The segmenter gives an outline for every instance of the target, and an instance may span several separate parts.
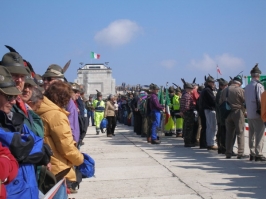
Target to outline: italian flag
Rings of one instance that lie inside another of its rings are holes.
[[[97,54],[93,52],[91,52],[91,58],[94,59],[100,59],[100,54]]]

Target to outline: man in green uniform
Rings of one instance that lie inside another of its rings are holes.
[[[96,127],[96,134],[99,135],[99,133],[101,130],[103,134],[104,132],[103,133],[103,129],[100,128],[100,124],[102,120],[104,117],[105,103],[102,99],[102,94],[101,92],[97,92],[97,97],[93,102],[93,106],[95,110],[94,115],[94,119]]]

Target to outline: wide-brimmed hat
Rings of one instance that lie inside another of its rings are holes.
[[[174,87],[172,86],[171,85],[168,89],[169,94],[170,93],[174,93],[175,91]]]
[[[37,85],[32,76],[31,77],[31,72],[29,68],[27,67],[25,67],[28,72],[28,74],[29,75],[25,76],[25,83],[27,83],[35,87],[37,87]]]
[[[69,83],[71,86],[72,90],[79,91],[80,93],[80,86],[76,83],[69,82],[71,83]]]
[[[243,81],[242,78],[242,76],[238,75],[232,79],[234,80],[232,81],[239,82],[242,86]]]
[[[257,62],[250,72],[251,74],[258,73],[256,74],[261,74],[261,72],[258,66],[258,64]]]
[[[194,88],[192,84],[187,82],[184,84],[184,88],[187,89],[193,89]]]
[[[1,65],[6,67],[11,74],[15,74],[28,75],[28,71],[26,69],[24,65],[23,58],[18,53],[14,52],[10,52],[8,53],[7,53],[3,56],[1,61]]]
[[[219,85],[223,86],[228,85],[228,83],[225,79],[221,78],[217,79],[217,80],[219,84]]]
[[[18,95],[22,93],[16,88],[16,85],[14,81],[13,80],[12,76],[9,71],[8,71],[6,67],[0,65],[0,91],[5,94],[8,95]]]
[[[213,77],[209,75],[206,79],[206,82],[216,82],[216,81]]]
[[[49,66],[46,71],[42,77],[44,78],[47,77],[51,77],[64,78],[63,70],[60,66],[56,64],[53,64]]]

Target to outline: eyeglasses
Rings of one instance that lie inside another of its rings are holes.
[[[45,77],[44,76],[43,81],[48,81],[49,82],[53,80],[51,77]]]
[[[11,102],[9,101],[11,101],[15,100],[17,97],[17,95],[12,95],[2,94],[6,97],[7,101]]]

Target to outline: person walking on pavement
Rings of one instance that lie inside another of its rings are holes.
[[[180,101],[180,114],[184,119],[183,129],[184,145],[186,147],[193,147],[195,146],[192,142],[193,131],[195,115],[194,114],[194,110],[195,106],[194,106],[192,97],[191,93],[193,89],[193,86],[189,83],[185,82],[184,85],[185,92],[183,94]]]
[[[104,114],[104,118],[106,118],[108,122],[107,129],[107,137],[111,137],[115,135],[114,132],[116,126],[116,122],[115,105],[114,107],[115,101],[115,95],[114,97],[111,93],[111,95],[109,95],[108,100],[106,103]]]
[[[152,92],[149,100],[149,104],[151,113],[151,122],[152,120],[151,129],[151,144],[160,144],[161,142],[161,141],[157,139],[157,129],[160,128],[161,116],[161,112],[159,111],[163,111],[165,110],[163,106],[161,105],[160,104],[158,98],[159,87],[157,85],[153,84],[151,86],[151,92]]]
[[[229,114],[226,119],[226,150],[225,154],[227,159],[231,159],[234,143],[234,139],[236,133],[237,138],[238,148],[238,152],[237,159],[239,159],[248,158],[249,156],[244,155],[244,146],[245,142],[244,133],[245,124],[244,111],[244,93],[245,91],[241,88],[242,82],[242,78],[239,74],[238,76],[234,77],[231,85],[227,88],[222,91],[220,100],[220,104],[221,104],[227,99],[228,103],[229,103],[231,108],[231,112]]]
[[[262,154],[264,142],[264,134],[265,128],[264,123],[261,117],[261,95],[264,91],[264,89],[263,85],[259,81],[261,73],[260,68],[259,70],[258,65],[257,63],[251,71],[250,71],[252,79],[250,83],[245,87],[245,99],[249,129],[249,141],[250,155],[250,159],[251,161],[255,159],[255,161],[266,161],[266,159]]]
[[[104,134],[103,129],[100,128],[100,124],[102,120],[104,117],[105,103],[102,99],[102,93],[98,91],[97,92],[97,100],[96,98],[93,102],[93,106],[95,110],[94,114],[96,129],[96,135],[99,135],[100,131]]]
[[[202,94],[202,104],[206,119],[206,135],[207,149],[210,150],[217,150],[218,148],[219,147],[215,146],[215,137],[217,133],[217,126],[216,115],[215,106],[216,108],[215,99],[214,92],[213,92],[215,88],[215,81],[213,77],[209,75],[207,79],[206,80],[207,84],[204,90],[205,90]]]
[[[89,127],[90,121],[91,120],[92,127],[93,126],[95,126],[94,121],[94,112],[95,110],[93,106],[93,102],[92,98],[93,100],[92,96],[89,96],[89,100],[85,102],[85,106],[87,110],[88,124]]]

